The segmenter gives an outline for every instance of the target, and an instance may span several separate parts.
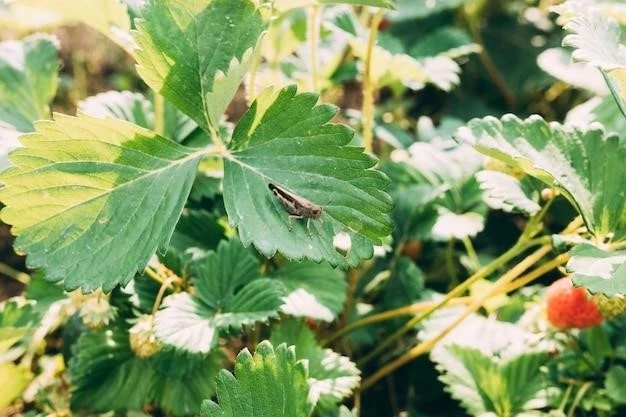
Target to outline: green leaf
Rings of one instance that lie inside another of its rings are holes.
[[[296,357],[299,361],[305,359],[308,363],[310,392],[309,397],[314,399],[319,403],[330,403],[335,404],[339,401],[349,396],[360,381],[360,372],[354,363],[348,358],[340,355],[329,349],[324,349],[317,344],[314,333],[302,322],[291,319],[281,322],[280,326],[272,332],[271,339],[272,344],[277,345],[284,343],[288,345],[295,345]]]
[[[606,374],[605,382],[606,394],[613,400],[619,404],[626,404],[626,368],[619,365],[615,365],[610,368]]]
[[[389,281],[385,286],[383,292],[383,302],[387,309],[393,309],[411,304],[419,300],[425,288],[424,283],[424,278],[422,272],[412,260],[403,256],[401,256],[396,259]]]
[[[207,131],[217,131],[220,120],[243,78],[251,62],[253,51],[266,27],[259,11],[250,0],[206,0],[191,2],[184,0],[150,0],[142,10],[142,20],[138,24],[138,32],[135,37],[140,49],[136,53],[139,74],[150,87],[192,118],[196,123]]]
[[[218,353],[207,356],[188,355],[166,350],[148,358],[136,357],[130,348],[128,331],[122,327],[107,330],[84,333],[74,347],[74,355],[70,362],[70,374],[72,378],[72,391],[71,402],[73,410],[86,410],[100,412],[140,409],[151,401],[168,413],[177,416],[182,416],[198,413],[202,399],[212,396],[215,390],[214,378],[218,371],[222,355]]]
[[[396,0],[317,0],[321,4],[345,4],[361,6],[367,6],[383,8],[391,9],[395,9],[396,5],[395,6]]]
[[[347,283],[342,271],[335,269],[324,263],[318,264],[311,262],[302,262],[300,263],[288,263],[272,274],[272,278],[276,279],[284,285],[287,294],[283,299],[284,304],[281,308],[282,312],[297,317],[306,317],[329,322],[333,321],[341,311],[346,298]]]
[[[235,365],[234,375],[224,369],[220,372],[217,382],[217,394],[219,405],[210,400],[203,401],[201,412],[201,417],[309,417],[313,406],[308,402],[309,391],[306,366],[301,362],[296,362],[296,355],[293,347],[289,348],[285,345],[280,345],[275,349],[267,340],[258,345],[253,357],[246,348],[238,354]]]
[[[179,293],[166,297],[163,303],[164,308],[157,313],[155,323],[155,334],[164,342],[187,351],[206,353],[213,349],[220,334],[262,321],[277,316],[285,292],[282,286],[277,280],[259,279],[259,262],[250,251],[243,247],[238,239],[222,241],[215,252],[210,252],[203,258],[192,263],[192,280],[197,294]]]
[[[571,109],[568,113],[565,122],[566,125],[570,125],[579,128],[587,128],[593,122],[597,122],[601,124],[607,132],[620,135],[619,133],[626,130],[626,119],[617,105],[612,95],[608,95],[604,97],[594,97],[587,101]]]
[[[34,303],[25,303],[19,298],[14,298],[6,301],[0,304],[0,354],[5,352],[27,335],[36,325],[39,319],[39,315],[35,308]]]
[[[101,286],[106,291],[129,281],[137,271],[142,269],[157,249],[166,247],[190,190],[202,152],[186,148],[130,123],[82,116],[77,118],[57,114],[55,122],[38,122],[35,133],[22,137],[23,148],[14,151],[9,158],[15,166],[4,173],[1,178],[5,186],[0,191],[0,200],[7,206],[1,211],[4,223],[13,225],[12,231],[16,236],[15,249],[28,254],[27,263],[31,269],[43,268],[47,279],[54,282],[64,280],[65,288],[69,290],[81,287],[85,293]]]
[[[128,121],[145,128],[155,130],[154,110],[152,102],[148,100],[141,94],[128,91],[108,91],[88,98],[78,103],[78,107],[81,112],[91,116],[103,118],[112,118]],[[198,127],[191,119],[166,102],[164,110],[164,136],[177,142],[183,142]]]
[[[600,69],[611,91],[625,116],[626,114],[626,53],[621,42],[621,32],[619,23],[613,19],[604,15],[602,7],[594,2],[583,2],[570,0],[561,5],[554,7],[553,10],[567,18],[571,17],[563,27],[571,33],[564,38],[563,45],[574,48],[572,55],[576,61],[587,63]]]
[[[468,34],[464,31],[451,26],[445,26],[435,30],[427,35],[419,39],[410,49],[410,55],[415,58],[425,58],[440,55],[454,59],[459,58],[474,53],[480,52],[481,48],[478,44],[473,43]]]
[[[231,224],[238,226],[241,239],[246,246],[251,243],[268,258],[279,251],[289,258],[297,260],[307,258],[318,262],[324,259],[335,265],[356,264],[363,255],[371,255],[371,250],[345,257],[333,247],[334,236],[342,232],[350,234],[353,244],[361,240],[369,249],[392,231],[388,213],[391,207],[390,197],[381,190],[388,182],[384,174],[372,169],[376,160],[362,152],[361,148],[348,146],[354,133],[344,126],[327,124],[337,111],[329,105],[316,105],[317,96],[312,94],[296,94],[296,87],[288,87],[274,93],[269,89],[257,99],[236,127],[224,165],[224,202]],[[321,220],[293,220],[290,228],[289,213],[268,187],[270,182],[323,208]]]
[[[626,251],[610,252],[600,249],[590,244],[585,244],[578,245],[571,250],[571,258],[567,264],[567,269],[572,275],[572,279],[576,285],[586,287],[591,293],[602,293],[609,296],[626,293]]]
[[[51,283],[45,280],[43,274],[39,272],[35,272],[32,276],[25,289],[24,293],[24,297],[29,300],[33,300],[35,303],[35,307],[37,310],[42,312],[47,310],[53,303],[66,298],[66,295],[61,285]]]
[[[216,249],[220,241],[226,237],[224,227],[218,221],[219,217],[206,211],[192,210],[186,210],[182,215],[175,229],[170,242],[170,249],[173,249],[180,253],[187,253],[191,252],[194,256],[200,256],[205,254],[209,250]]]
[[[529,191],[524,188],[522,181],[510,175],[501,172],[484,170],[477,173],[476,177],[484,193],[484,197],[488,205],[494,209],[500,209],[506,212],[517,212],[532,215],[538,212],[541,208],[537,202],[528,195]]]
[[[624,141],[615,136],[606,136],[602,130],[595,128],[583,131],[553,123],[547,123],[538,116],[532,116],[526,120],[522,120],[512,115],[505,115],[499,120],[491,116],[470,121],[468,125],[458,130],[456,138],[473,145],[481,152],[515,167],[519,167],[526,173],[539,179],[550,186],[556,187],[580,212],[589,230],[600,240],[610,236],[613,240],[620,240],[626,237],[626,202],[624,184],[626,180],[626,171],[612,168],[622,166],[626,158],[626,147]]]
[[[90,0],[77,2],[73,0],[57,0],[53,1],[43,0],[15,0],[13,4],[20,6],[24,6],[36,9],[42,9],[55,14],[62,20],[72,22],[79,22],[91,27],[109,38],[130,53],[133,47],[133,43],[130,37],[130,18],[125,4],[118,0]]]
[[[394,21],[401,21],[412,20],[418,18],[424,18],[437,13],[450,9],[456,8],[470,1],[471,0],[440,0],[436,1],[426,0],[397,0],[396,10],[390,14],[390,18]]]
[[[0,43],[0,120],[19,132],[28,132],[33,130],[33,121],[50,117],[48,105],[56,93],[58,79],[57,74],[60,63],[57,56],[58,42],[56,38],[41,33],[27,37],[22,41],[7,41]]]
[[[594,68],[584,64],[572,62],[571,54],[565,48],[550,48],[545,50],[538,56],[537,61],[539,67],[557,79],[565,82],[577,88],[581,88],[592,92],[598,95],[608,95],[608,89],[601,73]]]
[[[0,409],[4,409],[10,405],[15,400],[19,398],[30,383],[34,376],[28,368],[10,363],[0,363],[0,383],[3,388],[0,392]]]
[[[446,355],[437,356],[438,369],[445,372],[439,377],[452,397],[460,401],[471,415],[480,415],[484,413],[493,413],[498,416],[509,415],[519,415],[524,411],[544,408],[547,404],[541,397],[545,394],[546,376],[542,374],[541,368],[549,358],[547,354],[542,352],[533,352],[521,354],[506,361],[501,361],[494,357],[487,356],[477,349],[454,345],[446,347]]]

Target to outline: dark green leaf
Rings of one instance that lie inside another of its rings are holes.
[[[296,362],[296,356],[294,348],[289,348],[285,345],[281,345],[274,349],[270,342],[265,341],[258,345],[253,356],[246,349],[239,353],[235,365],[235,375],[225,370],[220,371],[217,382],[217,394],[219,405],[209,400],[202,402],[201,417],[307,417],[311,414],[312,406],[308,401],[309,391],[306,366],[300,362]]]
[[[360,239],[371,246],[379,243],[392,229],[387,213],[391,207],[390,197],[381,190],[387,185],[387,177],[373,169],[376,160],[362,152],[361,148],[348,146],[354,133],[344,126],[328,124],[337,110],[327,105],[316,105],[317,96],[310,94],[296,95],[296,87],[288,87],[276,92],[268,90],[258,98],[236,127],[225,162],[224,187],[224,200],[231,224],[238,226],[241,239],[245,245],[252,243],[260,252],[269,257],[279,251],[289,258],[298,260],[306,257],[317,262],[326,258],[332,265],[358,262],[358,258],[345,257],[332,246],[335,235],[342,232],[349,233],[353,242]],[[323,212],[320,220],[290,220],[289,213],[268,187],[271,183],[322,207]]]

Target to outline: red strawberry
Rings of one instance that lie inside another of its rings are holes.
[[[579,287],[574,287],[569,277],[564,277],[551,284],[547,291],[546,298],[547,305],[546,309],[548,321],[554,326],[560,329],[581,328],[592,327],[601,323],[603,319],[602,315],[594,302],[589,296],[585,288]]]

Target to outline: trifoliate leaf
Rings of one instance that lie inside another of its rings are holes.
[[[259,11],[251,0],[206,0],[191,2],[184,0],[150,0],[142,10],[142,20],[138,24],[138,32],[135,39],[140,48],[136,53],[139,74],[150,87],[170,101],[207,131],[217,130],[220,119],[246,73],[256,46],[266,26]]]
[[[57,0],[53,1],[41,0],[14,0],[14,5],[22,7],[27,7],[37,10],[43,10],[54,13],[63,21],[78,22],[86,24],[106,36],[129,52],[132,50],[133,44],[130,34],[130,18],[127,10],[127,6],[120,0],[87,0],[83,1],[65,0]]]
[[[292,319],[281,322],[280,326],[272,332],[271,340],[272,344],[277,345],[284,343],[288,345],[295,345],[296,356],[298,360],[306,359],[308,361],[310,393],[310,397],[316,401],[336,403],[351,394],[352,390],[357,386],[360,380],[360,371],[348,358],[340,355],[330,349],[324,349],[317,344],[314,333],[302,322]]]
[[[505,115],[499,120],[491,116],[470,121],[467,127],[460,128],[457,133],[458,139],[472,144],[481,152],[515,167],[521,168],[526,173],[539,179],[552,187],[556,187],[580,212],[589,230],[597,237],[601,239],[609,237],[617,241],[626,237],[626,200],[625,195],[626,171],[610,168],[623,166],[626,159],[626,144],[616,136],[606,136],[602,130],[593,127],[586,131],[577,130],[557,123],[548,123],[538,116],[532,116],[526,120],[522,120],[512,115]]]
[[[28,368],[10,363],[0,363],[0,383],[3,388],[0,392],[0,409],[7,407],[15,400],[19,398],[32,380],[34,376]]]
[[[284,313],[297,317],[304,317],[331,322],[341,312],[346,297],[347,283],[343,274],[340,270],[334,269],[327,264],[318,264],[311,262],[302,262],[300,263],[288,263],[272,274],[273,278],[278,280],[284,285],[286,292],[281,309]]]
[[[446,386],[446,390],[465,407],[470,415],[485,415],[489,413],[496,415],[521,415],[522,412],[547,407],[546,394],[547,375],[542,374],[540,368],[548,361],[549,357],[545,352],[535,352],[525,353],[504,361],[494,356],[488,356],[477,349],[455,345],[444,347],[445,351],[433,358],[437,363],[439,369],[444,372],[439,378]]]
[[[570,251],[572,256],[567,265],[567,269],[572,275],[572,279],[576,285],[583,286],[593,293],[602,293],[610,297],[617,294],[626,294],[626,251],[610,252],[600,249],[590,244],[579,244]]]
[[[74,347],[74,355],[70,362],[70,372],[72,384],[71,404],[73,409],[103,412],[132,409],[140,409],[146,404],[153,402],[168,413],[177,416],[183,416],[197,413],[202,399],[212,396],[215,388],[214,377],[219,369],[221,358],[219,353],[207,356],[187,355],[169,350],[158,353],[148,358],[139,358],[133,354],[127,329],[115,327],[113,329],[84,333]]]
[[[594,68],[584,64],[572,62],[571,54],[565,48],[550,48],[545,50],[538,56],[537,61],[539,67],[554,77],[567,83],[575,87],[587,90],[599,95],[608,95],[608,89],[604,80],[600,72]]]
[[[246,348],[238,354],[235,365],[234,375],[225,370],[220,371],[217,381],[217,394],[219,405],[210,400],[203,401],[201,412],[201,417],[309,417],[312,410],[312,405],[309,401],[309,387],[307,381],[307,372],[305,364],[296,361],[296,355],[294,347],[289,348],[285,345],[280,345],[274,349],[270,342],[264,341],[258,345],[253,357]]]
[[[618,22],[611,18],[604,15],[600,6],[595,2],[587,0],[570,0],[561,5],[554,7],[554,11],[569,18],[563,28],[572,33],[563,38],[563,45],[574,48],[572,55],[575,60],[587,63],[600,69],[606,80],[623,113],[626,115],[626,48],[621,43],[621,30]]]
[[[128,91],[108,91],[88,98],[78,103],[78,107],[81,112],[95,117],[106,118],[112,118],[129,121],[139,126],[149,129],[155,130],[154,110],[152,102],[148,100],[141,94]],[[164,109],[164,136],[179,143],[185,140],[198,126],[193,121],[166,101]]]
[[[192,263],[192,280],[197,294],[179,293],[166,297],[163,303],[163,309],[156,314],[155,329],[158,338],[167,343],[190,352],[209,352],[214,346],[220,333],[237,330],[244,326],[276,316],[281,305],[284,292],[282,285],[277,280],[259,279],[259,262],[250,251],[244,248],[238,239],[222,241],[215,252],[210,252],[203,258]]]
[[[236,127],[224,165],[224,202],[231,224],[238,226],[241,239],[246,246],[251,243],[268,258],[279,251],[291,259],[307,258],[316,261],[325,259],[332,264],[358,263],[359,257],[343,255],[333,247],[333,237],[342,232],[348,233],[354,242],[359,239],[366,245],[380,244],[382,238],[390,233],[391,225],[387,214],[391,207],[390,197],[381,190],[388,182],[384,174],[372,169],[376,161],[357,147],[348,146],[354,133],[344,126],[327,124],[337,111],[329,105],[316,105],[317,96],[310,94],[296,94],[295,87],[287,87],[275,93],[268,90],[255,101]],[[270,183],[321,207],[323,211],[319,220],[290,219],[289,213],[270,189]]]
[[[500,209],[507,212],[520,212],[528,215],[532,215],[538,212],[541,208],[537,202],[528,195],[528,190],[523,187],[522,181],[510,175],[501,172],[484,170],[476,173],[476,177],[484,194],[485,201],[492,209]]]
[[[9,158],[15,166],[4,173],[0,179],[6,185],[0,191],[0,201],[7,206],[1,211],[4,223],[13,225],[12,231],[16,236],[15,250],[28,254],[27,263],[30,268],[43,268],[47,279],[53,282],[63,280],[66,289],[82,288],[86,293],[101,286],[107,292],[119,284],[125,284],[147,263],[158,247],[166,247],[190,190],[202,151],[193,151],[127,122],[101,119],[84,116],[77,118],[57,114],[55,122],[40,122],[36,124],[37,132],[21,137],[24,147],[14,151]]]

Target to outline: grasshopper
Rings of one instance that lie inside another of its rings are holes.
[[[284,207],[290,215],[288,216],[289,227],[291,230],[292,225],[291,223],[292,219],[307,219],[307,230],[309,230],[309,224],[311,219],[317,220],[321,219],[323,210],[321,206],[317,205],[306,199],[296,194],[290,192],[274,184],[270,183],[268,185],[269,188]]]

